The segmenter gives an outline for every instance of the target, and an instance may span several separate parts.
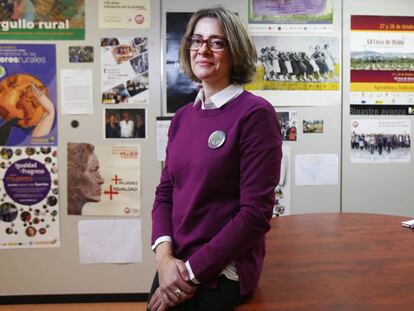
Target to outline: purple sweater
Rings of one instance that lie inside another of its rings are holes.
[[[167,156],[160,183],[156,190],[156,195],[152,213],[153,226],[152,233],[152,244],[160,236],[172,236],[174,256],[190,263],[195,276],[203,285],[212,287],[219,273],[234,259],[239,277],[241,294],[250,294],[256,288],[262,268],[265,251],[264,235],[270,228],[269,222],[271,218],[274,202],[274,190],[279,180],[282,152],[281,147],[282,143],[279,125],[274,108],[262,98],[246,91],[220,108],[202,111],[200,101],[195,106],[191,103],[178,110],[171,123],[168,136]],[[215,150],[208,147],[209,134],[219,129],[226,133],[226,139],[223,145]]]

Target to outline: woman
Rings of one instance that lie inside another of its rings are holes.
[[[102,191],[101,187],[104,181],[99,171],[99,162],[97,157],[94,152],[94,146],[87,143],[68,143],[68,158],[67,162],[68,178],[68,214],[75,215],[82,215],[82,210],[85,203],[90,202],[100,202]]]
[[[115,114],[111,113],[109,116],[109,119],[107,125],[106,123],[105,132],[105,137],[108,138],[120,138],[120,127],[118,123],[117,122]]]
[[[201,82],[202,88],[194,101],[177,111],[170,125],[166,161],[156,193],[152,214],[153,223],[152,246],[156,253],[157,273],[150,293],[149,310],[216,310],[230,310],[252,293],[257,285],[264,259],[264,235],[270,228],[269,222],[274,204],[274,191],[279,179],[281,156],[281,139],[279,125],[274,108],[265,100],[243,90],[242,84],[249,82],[255,76],[256,50],[243,25],[236,15],[221,7],[215,7],[197,11],[190,20],[180,47],[180,60],[183,70],[192,80]]]

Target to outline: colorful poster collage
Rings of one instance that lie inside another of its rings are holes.
[[[0,186],[0,248],[51,247],[56,247],[60,245],[58,199],[57,158],[56,73],[56,53],[54,45],[2,44],[0,48],[0,134],[0,175],[2,182]]]
[[[362,16],[356,15],[351,17],[351,104],[350,109],[351,115],[407,115],[414,114],[414,17],[382,16]]]
[[[48,0],[20,0],[18,1],[0,0],[0,40],[83,40],[85,37],[85,0],[58,0],[54,1]]]

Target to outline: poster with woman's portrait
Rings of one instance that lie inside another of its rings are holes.
[[[1,180],[0,195],[0,248],[37,248],[56,247],[60,246],[59,212],[58,197],[58,182],[57,147],[0,147],[0,176]]]
[[[88,143],[68,143],[67,162],[67,174],[68,178],[67,182],[68,212],[69,215],[84,215],[135,216],[140,216],[141,184],[141,180],[140,176],[141,168],[141,152],[140,145],[135,144],[121,145],[95,145]]]
[[[45,145],[56,146],[57,142],[56,73],[56,49],[54,45],[36,44],[0,44],[0,145],[7,146],[40,146]]]

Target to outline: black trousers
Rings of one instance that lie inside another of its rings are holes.
[[[239,283],[228,279],[222,274],[218,279],[217,288],[198,288],[193,297],[190,299],[175,307],[167,310],[176,311],[232,311],[234,307],[242,303],[247,300],[248,296],[239,295]],[[152,285],[148,302],[150,300],[155,291],[159,286],[158,274],[156,274]]]

